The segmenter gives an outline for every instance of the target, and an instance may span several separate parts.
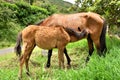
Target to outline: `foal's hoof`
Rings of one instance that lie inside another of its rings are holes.
[[[18,80],[22,80],[22,75],[20,73],[18,76]]]
[[[18,80],[21,80],[23,78],[19,77],[18,76]]]

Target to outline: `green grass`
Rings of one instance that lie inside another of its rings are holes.
[[[71,67],[70,69],[64,68],[66,69],[59,69],[58,64],[57,50],[55,49],[52,56],[51,66],[48,70],[44,68],[48,57],[41,55],[41,49],[36,48],[31,56],[29,64],[31,77],[28,77],[25,72],[25,67],[24,65],[23,72],[23,76],[22,80],[119,80],[120,78],[120,40],[117,39],[113,37],[111,38],[107,37],[107,44],[108,50],[106,56],[107,57],[99,57],[96,53],[96,49],[94,52],[90,60],[86,65],[85,63],[85,59],[87,55],[88,51],[87,42],[88,41],[84,40],[77,42],[68,44],[67,48],[72,61],[71,63]],[[10,53],[12,54],[1,55],[0,58],[0,80],[17,80],[18,68],[19,64],[18,59],[15,54],[16,53]],[[66,64],[66,58],[65,60],[65,66]]]
[[[13,42],[6,41],[2,41],[2,43],[0,40],[0,49],[13,46],[14,45]]]

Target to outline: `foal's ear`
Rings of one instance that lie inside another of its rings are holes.
[[[63,27],[65,26],[61,25],[57,24],[59,25],[55,25],[55,27],[62,27],[65,28]]]
[[[83,17],[88,18],[89,18],[89,14],[88,16],[87,14]]]
[[[78,30],[81,31],[80,27],[78,27]]]

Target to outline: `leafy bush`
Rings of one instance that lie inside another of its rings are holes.
[[[76,0],[76,3],[74,7],[74,10],[78,12],[90,11],[95,12],[105,17],[107,21],[110,28],[110,32],[112,33],[113,32],[118,33],[120,36],[120,31],[117,30],[120,28],[120,17],[119,19],[120,15],[117,13],[120,12],[120,1],[118,0],[85,0],[79,1],[81,0]],[[113,30],[114,27],[117,27],[116,31],[115,29]],[[81,7],[78,7],[79,6]]]
[[[6,7],[14,12],[14,15],[12,15],[12,18],[16,19],[17,22],[23,26],[27,26],[26,25],[35,23],[35,22],[48,16],[49,15],[53,14],[55,11],[54,12],[53,7],[47,6],[50,8],[44,8],[36,6],[30,5],[29,4],[24,2],[19,2],[18,4],[18,2],[13,4],[5,2],[2,2],[0,5],[1,8],[5,8]]]
[[[21,2],[22,3],[16,3],[16,4],[18,8],[16,16],[17,16],[18,20],[19,23],[23,25],[33,24],[33,23],[39,19],[39,20],[45,18],[47,15],[48,17],[48,11],[46,9],[35,6],[30,6],[29,4]]]
[[[14,21],[11,19],[13,13],[10,9],[6,8],[0,8],[0,31],[1,37],[3,37],[2,33],[3,35],[5,30],[7,33],[7,29],[9,29],[9,25],[8,25],[10,21]]]
[[[12,42],[16,40],[16,37],[19,31],[26,26],[30,24],[34,24],[34,23],[39,21],[44,18],[50,15],[55,11],[51,9],[48,9],[50,10],[40,7],[27,4],[29,3],[21,2],[13,3],[9,3],[2,1],[1,0],[0,9],[0,42],[4,42],[0,46],[2,45],[4,46],[5,44],[4,43],[7,42]]]
[[[0,6],[0,39],[1,45],[0,46],[8,45],[8,43],[10,43],[16,40],[16,37],[15,39],[16,35],[20,29],[20,25],[18,23],[17,25],[16,19],[13,19],[15,13],[7,7],[3,7],[2,9]]]

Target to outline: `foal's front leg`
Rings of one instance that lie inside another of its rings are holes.
[[[63,68],[65,68],[64,61],[64,48],[58,48],[58,59],[60,69],[62,65]]]

